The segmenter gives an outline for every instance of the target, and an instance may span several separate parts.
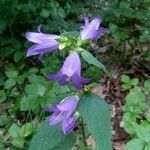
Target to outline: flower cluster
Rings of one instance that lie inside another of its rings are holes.
[[[69,83],[73,83],[72,84],[75,88],[79,90],[83,89],[84,85],[89,83],[90,79],[82,77],[81,74],[81,64],[79,55],[76,49],[72,49],[74,50],[71,50],[69,55],[65,60],[59,72],[55,74],[49,74],[48,77],[49,80],[56,80],[59,84],[63,86]],[[77,96],[70,96],[72,97],[68,97],[63,100],[58,104],[44,109],[45,111],[53,113],[50,118],[49,123],[50,125],[54,125],[59,123],[62,125],[62,129],[65,134],[71,132],[74,128],[76,126],[76,122],[77,118],[74,114],[79,101],[79,97]],[[49,34],[43,34],[39,28],[39,32],[28,32],[24,35],[28,40],[34,43],[28,50],[27,52],[27,56],[40,55],[40,56],[44,54],[49,52],[53,52],[60,48],[61,42],[60,42],[62,37],[57,35]],[[79,36],[80,43],[84,43],[84,41],[93,40],[97,39],[105,33],[108,31],[104,28],[100,26],[101,20],[98,16],[91,21],[88,20],[90,19],[86,16],[83,17],[85,24],[81,27],[80,38]]]

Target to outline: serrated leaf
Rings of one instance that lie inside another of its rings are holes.
[[[29,123],[31,122],[24,124],[21,128],[19,134],[21,137],[26,137],[32,134],[35,128],[34,127],[33,123]]]
[[[21,128],[17,125],[13,123],[9,129],[8,131],[9,135],[13,137],[14,138],[18,137],[20,129]]]
[[[14,61],[17,62],[23,57],[23,55],[22,51],[16,51],[14,55]]]
[[[0,90],[0,103],[6,100],[6,95],[4,90]]]
[[[18,75],[18,71],[14,70],[9,70],[5,72],[5,73],[8,78],[16,78]]]
[[[7,79],[5,84],[4,87],[6,89],[8,89],[12,87],[16,84],[16,80],[12,78],[8,78],[10,79]]]
[[[136,133],[138,137],[139,138],[148,143],[150,142],[150,134],[148,129],[139,125],[136,125],[135,128]]]
[[[144,83],[144,86],[147,91],[150,92],[150,80],[146,80]]]
[[[112,146],[111,139],[112,138],[111,131],[111,123],[110,114],[108,106],[103,99],[99,96],[93,94],[90,94],[83,96],[80,101],[79,107],[79,111],[81,115],[83,118],[83,120],[86,125],[89,132],[90,132],[96,143],[96,150],[112,150]]]
[[[55,125],[53,126],[49,125],[48,120],[45,120],[38,129],[37,133],[34,135],[32,140],[30,146],[29,150],[71,150],[71,149],[75,143],[76,139],[74,133],[69,133],[71,134],[64,135],[60,126]]]
[[[132,105],[137,104],[143,102],[145,102],[145,96],[140,87],[135,87],[135,88],[131,90],[129,94],[127,95],[126,99],[127,105]]]
[[[14,139],[13,139],[11,143],[12,143],[12,145],[16,146],[14,147],[23,148],[24,146],[25,140],[23,138],[19,137],[18,137]]]
[[[33,95],[26,95],[28,96],[24,96],[20,102],[20,109],[21,111],[32,110],[36,109],[39,105],[39,103],[41,102],[37,101],[37,97],[36,97]]]
[[[139,83],[139,79],[137,78],[135,78],[131,80],[131,84],[135,86],[136,85]]]
[[[131,80],[129,76],[125,75],[122,75],[121,80],[122,82],[130,84]]]
[[[126,150],[143,150],[145,145],[144,141],[140,139],[133,139],[127,143],[126,146]]]
[[[37,83],[32,83],[34,84],[30,84],[25,87],[25,90],[26,94],[38,96],[44,96],[46,89],[44,85]]]
[[[105,70],[103,71],[107,71],[105,69],[105,66],[99,61],[90,53],[88,51],[84,50],[81,54],[84,60],[88,62],[88,63],[93,65],[99,68]]]
[[[131,85],[127,84],[122,84],[122,88],[126,90],[130,89],[131,87]]]

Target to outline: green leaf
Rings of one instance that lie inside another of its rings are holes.
[[[139,83],[139,79],[137,78],[135,78],[131,80],[131,84],[135,86],[136,85]]]
[[[81,54],[85,61],[89,62],[88,63],[93,65],[99,68],[105,70],[103,71],[107,71],[105,69],[105,66],[99,61],[90,53],[88,51],[84,50]]]
[[[111,137],[112,139],[111,130],[111,121],[110,114],[108,106],[103,99],[99,96],[93,94],[90,94],[83,96],[80,101],[79,107],[79,111],[81,115],[83,118],[83,120],[85,123],[89,132],[90,132],[92,136],[95,140],[96,144],[96,150],[112,150],[112,146]]]
[[[33,124],[34,123],[29,123],[31,122],[24,124],[21,128],[19,134],[21,137],[26,137],[32,134],[35,128]]]
[[[150,150],[150,143],[146,144],[146,146],[144,148],[144,150]]]
[[[14,60],[15,62],[19,62],[23,56],[23,52],[21,51],[16,51],[14,55]]]
[[[12,143],[12,145],[16,146],[14,147],[23,148],[24,146],[24,142],[25,142],[23,138],[19,137],[18,137],[14,139],[13,139],[11,143]]]
[[[44,96],[46,89],[44,85],[37,83],[32,83],[34,84],[30,84],[25,87],[25,91],[27,95],[28,94],[38,96]]]
[[[34,135],[32,140],[30,146],[29,150],[71,150],[71,149],[75,143],[76,139],[74,133],[69,133],[71,134],[64,135],[60,126],[55,125],[53,126],[49,125],[48,120],[45,120],[38,129],[37,133]]]
[[[122,84],[122,88],[125,90],[127,90],[131,88],[131,85],[127,84]]]
[[[26,95],[28,96],[23,96],[23,97],[20,102],[20,110],[23,111],[29,110],[33,110],[37,108],[38,108],[39,104],[39,100],[38,102],[37,99],[34,95]]]
[[[40,15],[44,18],[48,18],[50,14],[49,10],[43,9],[42,10]]]
[[[20,129],[20,127],[16,124],[13,123],[9,129],[8,131],[9,135],[13,137],[14,138],[18,137]]]
[[[8,89],[12,87],[16,84],[16,80],[12,78],[8,78],[10,79],[7,79],[5,84],[4,87],[6,89]]]
[[[18,71],[14,70],[9,70],[5,72],[5,73],[8,78],[16,78],[18,75]]]
[[[131,90],[129,94],[127,95],[126,100],[127,105],[132,105],[137,104],[143,102],[145,102],[145,96],[140,87],[135,87],[135,88]]]
[[[148,143],[150,142],[150,136],[149,129],[146,128],[141,126],[142,125],[136,125],[135,127],[136,133],[138,137],[139,138]]]
[[[0,90],[0,103],[6,100],[6,95],[4,90]]]
[[[121,80],[122,82],[130,84],[131,82],[131,81],[130,77],[126,75],[122,75]]]
[[[0,140],[0,150],[4,150],[4,145]]]
[[[150,79],[148,80],[147,80],[144,82],[144,86],[147,91],[150,92]]]
[[[127,143],[126,146],[126,150],[143,150],[145,145],[144,141],[140,139],[133,139]]]

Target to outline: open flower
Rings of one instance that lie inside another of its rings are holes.
[[[103,28],[104,27],[99,27],[101,23],[101,19],[98,17],[94,18],[91,22],[89,22],[89,18],[86,16],[83,17],[83,18],[85,22],[85,25],[81,27],[82,29],[80,35],[81,33],[81,39],[83,40],[92,39],[90,40],[96,39],[103,35],[103,34],[107,32],[107,29]]]
[[[36,55],[40,55],[44,54],[48,52],[52,52],[56,50],[57,50],[57,49],[59,46],[59,42],[55,40],[60,38],[60,36],[51,34],[46,34],[39,32],[40,33],[36,32],[27,32],[25,35],[26,38],[30,41],[34,43],[28,50],[27,53],[27,57],[29,56]]]
[[[72,131],[76,125],[76,118],[74,116],[75,111],[79,101],[79,97],[77,96],[72,96],[68,97],[63,100],[58,104],[54,106],[47,108],[43,109],[48,112],[52,112],[53,113],[50,118],[49,120],[49,124],[52,125],[59,124],[57,123],[62,123],[62,128],[64,133],[66,134]]]
[[[79,56],[77,52],[74,52],[72,53],[68,56],[64,62],[64,63],[61,69],[58,73],[54,74],[51,75],[51,74],[48,75],[48,79],[51,80],[57,80],[60,85],[65,85],[69,82],[67,81],[71,81],[75,88],[79,89],[79,90],[83,88],[83,85],[89,83],[91,80],[87,78],[81,77],[81,64]]]

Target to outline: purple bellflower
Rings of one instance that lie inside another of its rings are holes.
[[[107,29],[106,29],[102,27],[100,27],[101,22],[101,18],[97,17],[95,18],[90,22],[89,23],[89,18],[87,16],[83,16],[84,22],[85,20],[85,25],[80,28],[82,29],[80,35],[81,35],[81,39],[84,40],[89,40],[87,39],[93,40],[98,38],[103,35],[103,34],[107,32]]]
[[[74,87],[80,90],[82,89],[84,85],[90,82],[91,80],[88,78],[81,77],[81,64],[79,56],[77,52],[74,52],[72,53],[68,56],[64,62],[64,63],[61,69],[58,73],[54,74],[51,75],[51,74],[48,75],[48,79],[51,80],[57,80],[60,85],[65,85],[69,82],[67,81],[71,81]]]
[[[61,123],[63,132],[64,132],[64,134],[70,133],[75,127],[76,126],[76,122],[77,118],[74,115],[75,112],[79,101],[79,97],[77,96],[71,96],[69,97],[68,97],[62,100],[61,102],[54,106],[50,107],[44,109],[44,111],[48,112],[52,112],[53,113],[50,118],[49,120],[49,124],[51,125],[55,125],[56,124]]]
[[[40,32],[27,32],[25,35],[26,39],[34,43],[28,50],[27,53],[27,57],[29,56],[38,55],[42,55],[46,53],[56,51],[59,46],[59,42],[55,40],[60,38],[60,36],[51,34],[45,34],[40,31],[40,29],[37,30]]]

